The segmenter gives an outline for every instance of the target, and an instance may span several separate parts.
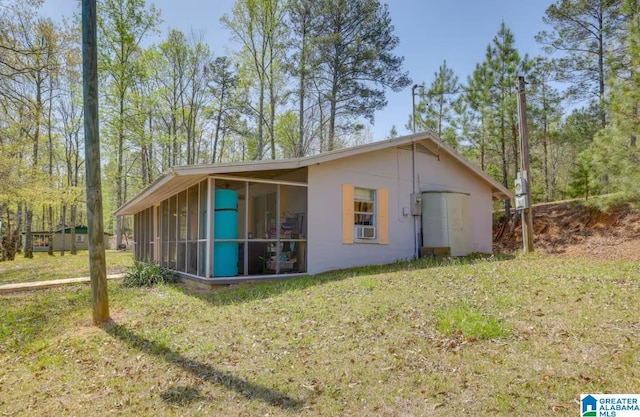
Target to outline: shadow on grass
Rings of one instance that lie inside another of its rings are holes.
[[[195,291],[182,285],[178,286],[180,290],[189,295],[199,298],[217,306],[229,305],[269,298],[292,291],[297,291],[318,285],[364,275],[375,275],[405,271],[413,271],[441,267],[472,264],[482,262],[509,260],[516,257],[512,255],[487,255],[480,254],[457,258],[423,258],[416,260],[404,260],[382,265],[373,265],[332,271],[312,276],[305,276],[288,279],[263,282],[251,282],[205,291]]]
[[[257,399],[273,406],[288,410],[299,410],[304,402],[298,399],[292,398],[284,393],[253,383],[219,370],[207,364],[183,356],[161,343],[147,339],[133,332],[123,325],[110,321],[104,325],[105,331],[113,337],[126,343],[130,346],[146,353],[154,355],[190,373],[194,376],[208,382],[220,385],[230,390],[235,391],[248,399]],[[185,405],[200,398],[198,390],[191,387],[181,387],[179,391],[171,390],[162,394],[163,400],[178,405]]]
[[[202,396],[197,388],[188,386],[186,387],[178,387],[170,389],[161,394],[161,399],[171,405],[178,406],[182,406],[187,405],[194,402],[203,400],[203,396]]]

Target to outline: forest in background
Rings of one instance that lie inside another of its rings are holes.
[[[98,0],[101,153],[106,230],[115,234],[118,245],[132,227],[110,213],[173,165],[298,157],[371,141],[369,128],[374,112],[386,106],[386,92],[407,89],[417,74],[408,74],[395,50],[401,40],[395,36],[387,5],[377,0],[236,0],[231,13],[220,19],[239,47],[228,55],[214,55],[200,33],[174,30],[159,34],[161,15],[152,3],[141,0]],[[559,0],[549,5],[536,39],[548,54],[532,57],[518,52],[513,32],[504,22],[487,42],[485,58],[464,81],[444,61],[431,80],[416,86],[416,119],[408,115],[407,127],[433,131],[510,190],[519,167],[515,79],[521,75],[526,78],[531,164],[534,202],[618,192],[634,195],[640,170],[637,142],[640,83],[640,19],[637,0]],[[23,235],[27,243],[24,256],[31,257],[31,231],[48,231],[84,224],[84,151],[80,30],[77,16],[57,23],[39,14],[40,0],[10,0],[0,3],[0,179],[1,260],[13,259]],[[161,42],[153,44],[148,40],[160,34]],[[398,135],[394,127],[387,137]]]

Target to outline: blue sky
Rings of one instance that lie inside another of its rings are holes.
[[[554,0],[387,0],[396,35],[401,39],[397,54],[404,56],[406,69],[414,82],[430,84],[437,69],[445,59],[463,82],[472,71],[476,63],[483,60],[487,44],[491,42],[503,20],[514,33],[518,50],[531,56],[543,54],[534,39],[534,35],[545,28],[542,18],[546,9]],[[205,38],[216,55],[221,55],[238,48],[230,39],[230,35],[219,22],[220,17],[231,10],[234,0],[155,0],[154,4],[161,9],[163,22],[160,27],[164,35],[170,27],[187,32],[192,29],[205,31]],[[408,133],[404,126],[411,111],[411,92],[410,87],[399,93],[388,92],[388,107],[376,113],[375,124],[372,129],[374,141],[383,139],[395,124],[400,134]],[[55,19],[62,15],[70,16],[80,10],[79,2],[75,0],[45,0],[42,13]]]

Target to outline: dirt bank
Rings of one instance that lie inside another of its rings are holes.
[[[620,259],[640,261],[640,210],[635,209],[629,204],[617,205],[605,212],[575,202],[538,205],[533,207],[534,229],[534,247],[536,251],[554,255],[603,259]],[[494,224],[494,252],[512,253],[522,249],[522,238],[519,217],[512,234],[509,227],[503,229],[500,223]]]

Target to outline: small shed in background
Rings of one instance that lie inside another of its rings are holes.
[[[64,246],[64,250],[71,250],[72,240],[71,228],[68,227],[64,229],[64,236],[61,228],[53,232],[53,242],[49,242],[51,237],[48,231],[32,231],[33,251],[36,252],[44,252],[48,251],[50,243],[52,243],[54,251],[61,251]],[[75,245],[77,250],[88,250],[88,230],[87,226],[77,226],[75,229]],[[108,233],[104,233],[104,241],[105,249],[110,249],[110,236]],[[25,249],[24,245],[26,244],[23,232],[23,250]]]

